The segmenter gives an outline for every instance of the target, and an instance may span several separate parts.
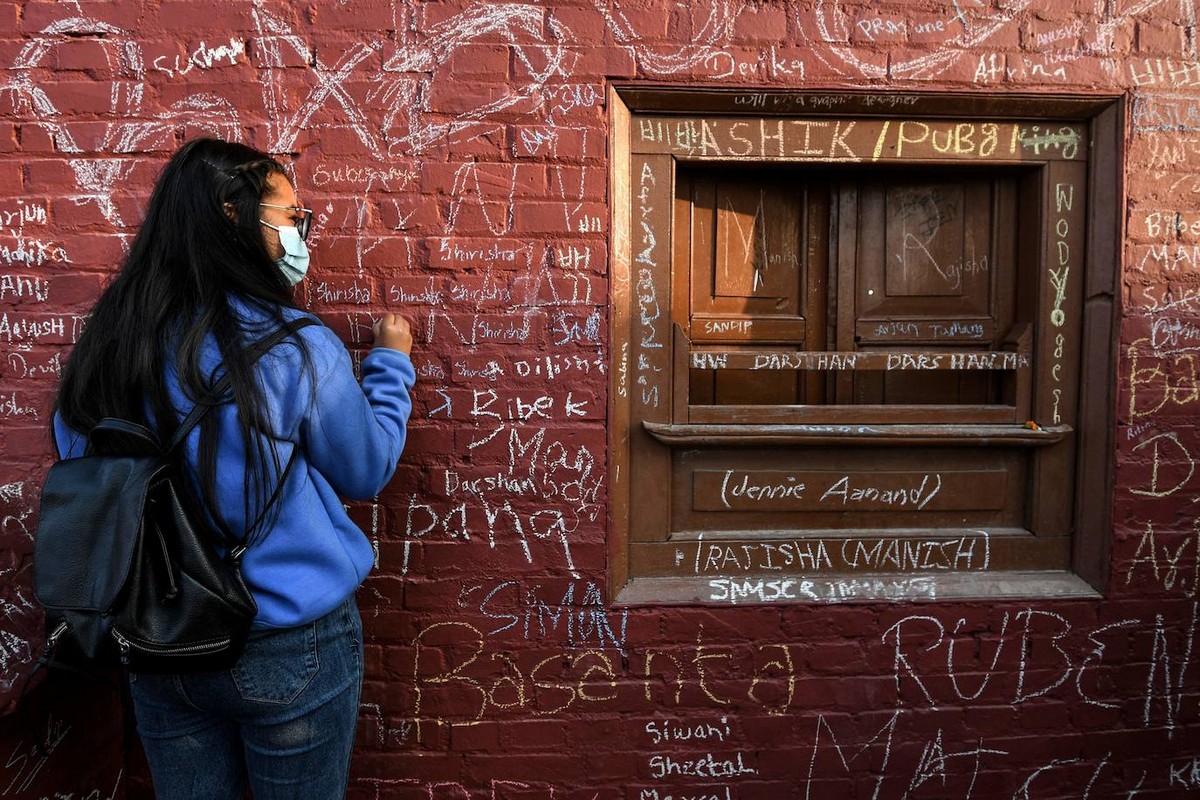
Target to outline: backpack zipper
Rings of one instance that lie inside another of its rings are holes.
[[[211,651],[217,651],[228,647],[232,642],[232,637],[199,644],[178,646],[172,645],[157,645],[148,643],[134,642],[122,635],[117,629],[113,628],[110,632],[116,641],[120,650],[120,659],[122,664],[128,664],[129,653],[135,650],[145,654],[164,657],[200,654]]]
[[[64,620],[63,619],[47,637],[46,646],[46,650],[48,651],[54,647],[60,637],[66,632],[69,627],[68,621]]]

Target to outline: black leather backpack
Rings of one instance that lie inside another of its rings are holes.
[[[228,669],[238,660],[257,608],[239,570],[245,546],[233,545],[223,557],[217,551],[218,538],[189,503],[174,454],[210,406],[197,405],[164,447],[152,430],[126,420],[105,419],[90,432],[85,456],[58,461],[49,471],[43,489],[34,548],[33,592],[46,611],[47,647],[39,665],[51,661],[102,668],[119,662],[133,672],[177,673]],[[250,357],[256,359],[292,332],[316,321],[303,318],[253,344]],[[215,386],[217,396],[228,389],[227,376]],[[280,489],[291,467],[291,461],[280,480]]]

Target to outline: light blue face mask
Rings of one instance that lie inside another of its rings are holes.
[[[310,254],[304,241],[296,227],[292,226],[279,226],[260,220],[261,224],[278,231],[280,243],[284,250],[284,255],[280,258],[275,260],[289,285],[296,286],[306,275],[310,260]]]

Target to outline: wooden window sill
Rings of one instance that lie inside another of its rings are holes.
[[[775,602],[794,603],[854,603],[888,601],[939,601],[959,599],[988,600],[1101,598],[1101,594],[1080,577],[1066,570],[1023,570],[962,574],[862,573],[813,576],[800,576],[775,574],[720,577],[660,577],[631,579],[617,592],[616,605],[751,605]]]
[[[644,429],[655,439],[671,447],[712,446],[792,445],[797,446],[854,445],[1002,446],[1023,447],[1041,447],[1057,444],[1074,431],[1070,426],[1043,427],[1033,430],[1022,425],[988,424],[683,424],[657,423],[643,420]]]

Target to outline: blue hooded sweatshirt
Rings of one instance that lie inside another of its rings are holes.
[[[254,366],[267,404],[273,442],[281,470],[295,452],[295,458],[281,491],[275,524],[244,553],[242,574],[258,605],[255,628],[293,627],[317,619],[340,605],[361,584],[375,561],[371,543],[349,517],[339,496],[359,500],[373,498],[392,477],[405,443],[415,372],[408,354],[377,346],[361,361],[362,386],[358,384],[345,346],[329,328],[317,323],[297,332],[309,349],[312,369],[306,368],[299,347],[285,341],[264,354]],[[207,412],[219,419],[216,473],[216,496],[226,524],[236,534],[248,528],[244,487],[246,459],[233,404],[224,404]],[[60,457],[82,456],[87,439],[55,417],[54,425]],[[180,388],[174,364],[167,364],[167,379],[172,398],[181,418],[193,407]],[[199,425],[190,433],[185,446],[187,461],[195,482],[200,436]],[[220,366],[215,340],[209,339],[200,360],[206,372]],[[252,323],[267,322],[262,313],[243,309],[243,316]],[[267,470],[268,486],[273,488],[278,472]],[[286,319],[304,316],[303,312],[284,309]]]

